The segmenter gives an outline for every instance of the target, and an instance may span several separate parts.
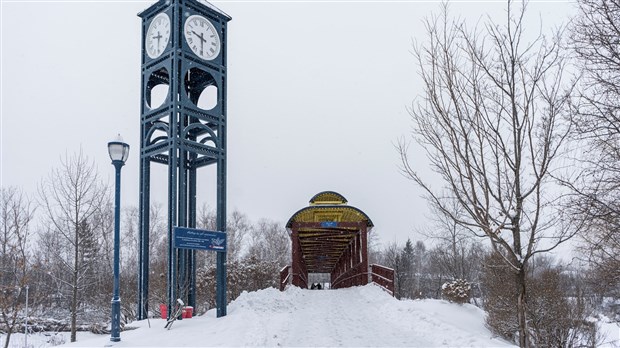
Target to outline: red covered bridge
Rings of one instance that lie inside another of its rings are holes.
[[[326,191],[316,194],[310,201],[310,205],[297,211],[289,220],[286,226],[292,241],[292,265],[284,268],[281,272],[281,291],[289,284],[304,288],[309,288],[309,274],[330,274],[330,288],[340,288],[368,284],[371,280],[393,293],[394,277],[393,270],[377,265],[368,266],[368,235],[374,225],[368,216],[361,210],[355,207],[347,205],[347,201],[341,194],[331,191]]]

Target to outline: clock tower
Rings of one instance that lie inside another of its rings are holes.
[[[216,196],[216,229],[225,233],[226,223],[226,55],[227,24],[231,17],[204,0],[161,0],[139,14],[142,20],[142,39],[140,143],[140,211],[139,224],[140,228],[138,296],[138,319],[145,319],[148,313],[149,271],[149,212],[152,187],[161,188],[165,183],[151,182],[151,165],[165,165],[168,171],[167,192],[167,209],[168,213],[167,234],[168,240],[167,295],[168,317],[178,297],[186,304],[195,307],[196,297],[195,288],[196,256],[194,250],[176,249],[173,244],[174,227],[196,227],[196,205],[198,169],[207,166],[216,166],[216,181],[213,185]],[[226,252],[217,252],[217,288],[216,300],[218,317],[226,316]]]

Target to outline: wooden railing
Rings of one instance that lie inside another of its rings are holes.
[[[308,284],[307,273],[299,271],[299,272],[295,274],[294,271],[295,271],[291,266],[291,277],[293,281],[296,278],[293,276],[297,275],[297,282],[292,282],[292,284],[300,287],[304,289],[308,289]]]
[[[360,263],[356,266],[350,269],[344,273],[338,276],[332,280],[331,288],[335,289],[340,288],[344,288],[354,286],[359,286],[368,284],[368,273],[364,269],[363,264]]]
[[[372,282],[376,283],[393,296],[394,296],[394,270],[390,268],[374,264],[370,266],[371,270],[371,277]]]
[[[290,281],[291,275],[292,275],[290,271],[291,270],[291,266],[286,265],[288,266],[283,267],[280,272],[280,291],[284,291],[284,290]]]
[[[394,296],[394,270],[390,268],[374,264],[370,266],[371,281],[379,285],[393,296]],[[368,280],[368,273],[361,271],[360,265],[349,270],[335,279],[331,285],[332,288],[336,288],[347,287],[366,284]],[[292,275],[292,266],[284,266],[280,272],[280,289],[282,292],[291,281]],[[306,280],[302,276],[301,281]]]

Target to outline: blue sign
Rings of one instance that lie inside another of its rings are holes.
[[[321,222],[321,227],[326,228],[334,228],[338,227],[338,222],[334,221],[323,221],[325,222]]]
[[[174,227],[174,247],[177,248],[203,250],[208,250],[222,252],[226,251],[226,233],[222,232],[204,230],[182,227]]]

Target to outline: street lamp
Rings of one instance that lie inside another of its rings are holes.
[[[26,302],[25,305],[25,327],[24,331],[25,335],[25,342],[24,346],[27,347],[28,347],[27,341],[28,339],[28,301],[29,287],[27,284],[25,287],[26,292],[25,297]]]
[[[114,277],[112,306],[111,329],[111,341],[116,342],[120,341],[120,307],[121,303],[119,293],[120,284],[119,273],[120,226],[120,172],[128,157],[129,151],[129,145],[123,142],[120,133],[115,140],[108,143],[108,152],[116,171],[115,180],[115,215],[114,238]]]

